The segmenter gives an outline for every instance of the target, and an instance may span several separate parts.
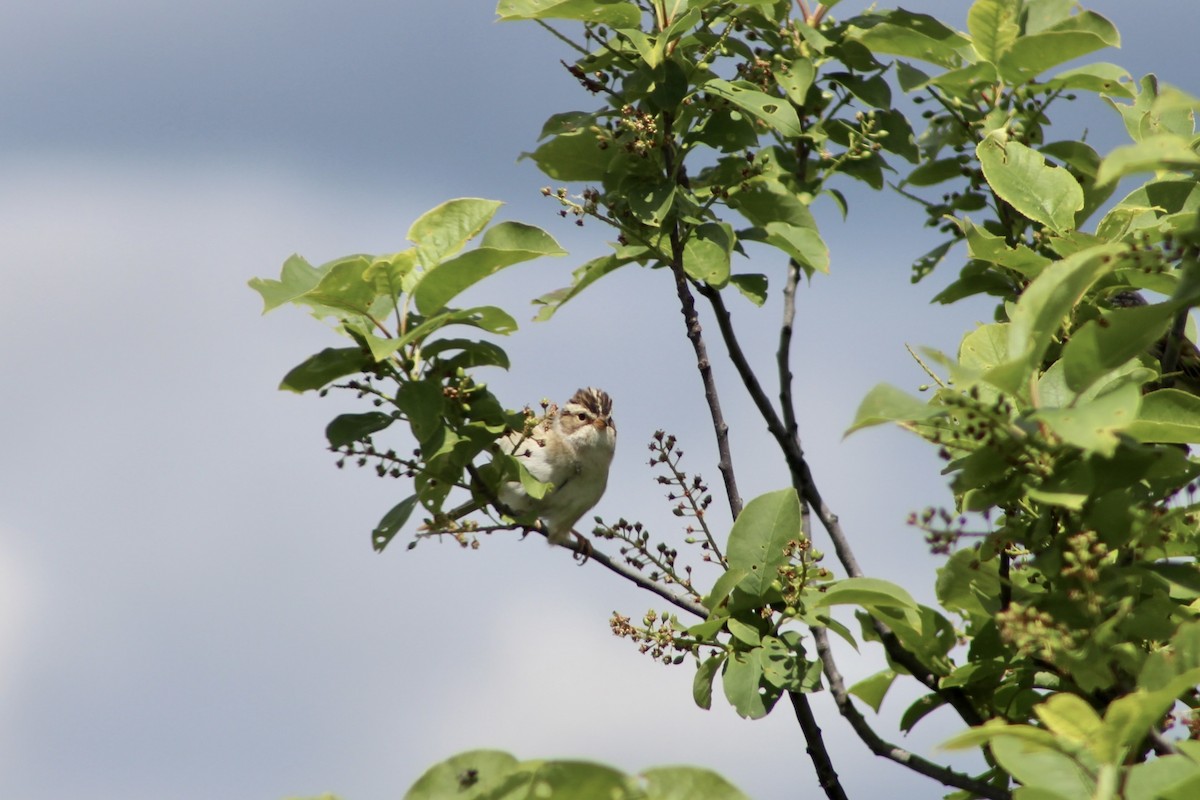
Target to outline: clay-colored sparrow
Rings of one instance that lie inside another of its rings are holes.
[[[543,498],[536,500],[530,497],[518,482],[508,482],[500,487],[499,500],[517,513],[532,511],[536,513],[551,544],[563,544],[569,539],[578,520],[598,502],[605,491],[616,442],[616,428],[611,415],[612,401],[605,392],[591,387],[579,390],[561,407],[551,407],[545,417],[527,434],[510,434],[502,446],[522,463],[532,476],[552,486]]]

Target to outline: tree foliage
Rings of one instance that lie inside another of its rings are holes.
[[[574,269],[570,284],[536,299],[543,320],[618,268],[669,270],[710,409],[732,530],[709,529],[710,488],[683,470],[674,438],[660,432],[650,446],[691,533],[684,556],[634,522],[597,520],[594,562],[656,593],[674,607],[635,620],[614,614],[612,629],[660,661],[694,664],[693,700],[707,709],[717,686],[740,716],[762,718],[786,695],[803,731],[818,783],[829,798],[846,797],[807,700],[809,692],[830,691],[843,718],[872,751],[970,798],[1190,798],[1200,793],[1200,745],[1191,738],[1200,672],[1197,463],[1185,445],[1200,442],[1200,357],[1185,336],[1189,310],[1200,303],[1200,187],[1191,95],[1091,57],[1120,43],[1112,23],[1065,0],[975,0],[962,31],[923,13],[874,9],[836,20],[826,6],[775,0],[500,0],[501,20],[532,20],[573,45],[579,58],[566,65],[591,109],[554,114],[527,156],[552,180],[580,187],[544,190],[565,215],[602,221],[615,231],[611,249]],[[352,344],[321,351],[288,373],[281,387],[296,392],[348,389],[377,409],[335,418],[326,430],[331,449],[382,474],[411,480],[413,492],[384,515],[372,536],[382,551],[419,511],[427,526],[416,537],[446,532],[471,545],[479,532],[529,526],[494,503],[500,480],[538,485],[494,442],[523,426],[531,411],[509,411],[475,375],[480,368],[509,366],[493,337],[515,331],[514,317],[498,307],[452,307],[460,293],[516,262],[565,253],[545,231],[512,221],[491,224],[498,202],[459,198],[432,209],[411,226],[408,249],[384,256],[350,256],[316,267],[294,256],[276,280],[253,280],[268,309],[292,303],[334,322]],[[966,333],[956,354],[921,351],[929,399],[883,384],[864,399],[850,431],[888,422],[930,441],[945,461],[955,507],[916,512],[910,521],[945,558],[935,585],[939,609],[918,604],[902,587],[864,575],[804,456],[790,370],[793,294],[801,278],[837,271],[810,207],[828,201],[846,212],[845,181],[906,194],[946,240],[912,264],[914,283],[965,251],[957,277],[933,299],[946,304],[981,294],[995,299],[995,321]],[[471,798],[525,797],[537,782],[574,797],[739,797],[721,778],[701,770],[650,770],[637,782],[608,768],[573,762],[526,762],[487,752],[463,754],[432,769],[408,794],[418,800],[456,785]],[[787,464],[786,487],[742,503],[728,441],[697,303],[708,304],[743,390],[749,393]],[[900,720],[905,733],[936,708],[951,708],[964,728],[947,746],[982,749],[986,768],[971,775],[893,745],[864,718],[856,701],[876,709],[896,680],[915,681],[926,692]],[[761,306],[769,290],[784,295],[775,388],[751,368],[725,302],[732,289]],[[1090,94],[1106,102],[1132,142],[1101,155],[1081,138],[1046,141],[1052,112],[1069,120],[1070,101]],[[828,633],[881,645],[888,668],[847,688],[828,643]],[[468,491],[486,517],[451,519],[446,503]],[[694,584],[688,557],[716,563],[724,570],[712,586]],[[861,625],[853,632],[831,617],[833,606],[852,606]],[[818,525],[838,558],[833,568],[812,545]],[[1143,181],[1113,200],[1124,179]],[[1134,290],[1159,299],[1130,304]]]

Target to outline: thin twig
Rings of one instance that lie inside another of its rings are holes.
[[[685,243],[680,230],[681,223],[677,221],[670,225],[669,237],[671,254],[669,266],[673,275],[681,312],[684,317],[687,337],[692,344],[711,417],[719,455],[718,467],[721,472],[732,518],[736,519],[742,509],[742,500],[737,488],[728,439],[728,425],[724,418],[717,389],[694,301],[683,266]],[[669,113],[663,112],[664,143],[662,148],[666,173],[673,176],[679,171],[674,146],[673,119]]]
[[[1011,792],[931,761],[888,742],[878,735],[854,705],[846,688],[843,678],[834,661],[826,632],[823,628],[813,628],[812,631],[825,676],[839,711],[871,751],[876,755],[896,762],[943,784],[970,792],[974,795],[992,800],[1011,800]]]
[[[702,619],[708,618],[708,611],[703,605],[686,597],[675,594],[664,586],[655,582],[632,567],[597,549],[591,549],[580,540],[572,539],[559,545],[573,551],[579,556],[588,556],[588,561],[597,563],[640,587],[665,599],[673,605]]]

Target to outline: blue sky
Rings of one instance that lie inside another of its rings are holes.
[[[486,289],[485,300],[519,311],[530,298],[566,283],[571,269],[601,251],[605,231],[563,223],[537,190],[548,182],[516,155],[531,147],[547,115],[592,104],[557,64],[563,48],[532,24],[494,24],[492,2],[152,2],[8,2],[0,13],[0,322],[4,449],[0,457],[0,795],[21,800],[281,797],[335,791],[348,800],[398,797],[432,762],[471,747],[499,747],[522,757],[588,757],[634,769],[679,761],[712,766],[760,800],[816,793],[798,731],[784,707],[761,723],[742,722],[723,704],[703,713],[690,700],[691,667],[659,667],[607,632],[613,609],[639,617],[655,600],[536,541],[489,540],[474,554],[446,545],[372,554],[368,531],[405,489],[354,470],[338,471],[322,448],[322,426],[347,404],[275,391],[283,372],[334,338],[299,312],[262,316],[247,279],[273,275],[292,251],[318,262],[351,252],[395,252],[416,215],[451,196],[504,199],[503,217],[543,225],[572,255],[515,269]],[[951,349],[988,307],[932,308],[926,300],[951,271],[912,288],[909,263],[933,244],[914,206],[854,191],[849,223],[818,207],[833,254],[832,273],[800,291],[796,359],[802,434],[817,477],[871,572],[901,582],[924,600],[935,563],[903,521],[910,510],[946,500],[933,452],[893,430],[840,438],[861,396],[880,379],[911,387],[923,381],[901,342]],[[645,442],[661,426],[680,436],[691,468],[719,483],[698,382],[665,275],[632,270],[610,277],[547,324],[528,323],[506,343],[514,369],[491,377],[492,388],[513,407],[595,384],[612,392],[621,438],[609,491],[597,513],[641,519],[667,538],[681,536],[644,462]],[[1091,3],[1122,29],[1123,51],[1103,55],[1139,76],[1150,70],[1194,93],[1193,24],[1180,24],[1177,2]],[[872,760],[819,695],[814,699],[847,785],[859,796],[940,797],[939,787]],[[742,492],[748,498],[785,483],[752,410],[719,360]],[[736,297],[731,302],[755,362],[770,368],[777,303],[758,311]],[[1116,116],[1094,104],[1086,122],[1102,152],[1122,142]],[[900,743],[927,753],[950,729],[935,722]],[[910,2],[961,27],[967,3]],[[842,657],[851,680],[877,668]],[[906,705],[896,696],[884,708],[893,720]]]

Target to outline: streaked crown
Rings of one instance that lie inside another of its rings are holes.
[[[579,423],[590,424],[602,422],[604,427],[612,428],[615,432],[616,427],[611,417],[612,407],[612,401],[609,395],[603,391],[592,387],[579,389],[566,403],[561,411],[564,421],[568,428],[573,429],[577,427]]]

